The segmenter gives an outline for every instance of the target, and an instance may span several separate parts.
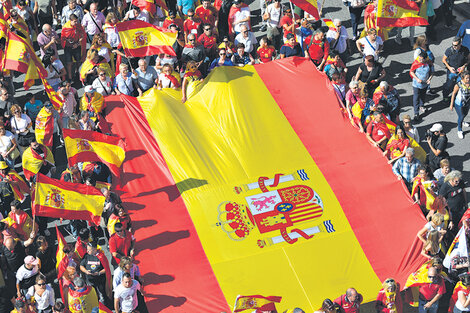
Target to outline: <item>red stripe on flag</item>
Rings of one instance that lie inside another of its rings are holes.
[[[163,54],[161,53],[168,54],[173,56],[177,56],[174,50],[171,46],[167,46],[161,45],[159,46],[152,46],[144,47],[133,49],[124,48],[125,54],[128,55],[135,57],[144,57],[148,55],[150,55]]]
[[[318,13],[318,8],[313,5],[309,0],[291,0],[292,3],[308,13],[312,15],[315,19],[319,20],[320,18],[319,11]]]
[[[380,27],[401,27],[416,26],[420,26],[429,25],[427,19],[420,17],[413,17],[393,18],[377,17],[377,25]]]

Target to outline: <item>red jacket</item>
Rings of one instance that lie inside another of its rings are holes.
[[[360,294],[358,294],[358,300],[352,303],[347,299],[346,295],[343,295],[338,298],[334,301],[336,303],[342,307],[345,313],[359,313],[359,307],[363,300],[363,296]]]

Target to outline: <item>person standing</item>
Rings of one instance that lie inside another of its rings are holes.
[[[445,284],[443,279],[437,272],[436,267],[430,267],[428,270],[428,277],[431,283],[422,284],[419,288],[419,308],[418,306],[419,313],[437,313],[439,303],[439,299],[446,293],[446,289]]]
[[[430,61],[426,52],[422,51],[418,57],[418,59],[413,62],[410,71],[410,75],[412,78],[413,96],[414,118],[415,120],[419,120],[421,114],[425,114],[426,110],[424,106],[426,98],[426,93],[430,85],[432,78],[434,74],[434,66]]]
[[[82,24],[87,34],[88,41],[91,43],[93,38],[95,34],[103,33],[103,26],[105,23],[105,16],[99,10],[98,12],[97,3],[92,3],[90,6],[90,11],[83,17]]]
[[[470,20],[466,20],[461,26],[456,36],[462,39],[462,45],[467,48],[470,49]]]
[[[446,50],[442,60],[447,69],[446,81],[443,87],[443,97],[444,101],[450,101],[449,95],[453,89],[458,77],[459,73],[462,72],[466,65],[469,60],[469,49],[463,46],[460,37],[455,37],[452,42],[452,46]]]
[[[454,170],[447,174],[441,187],[439,191],[439,195],[444,197],[447,201],[447,205],[452,215],[452,222],[457,226],[464,213],[467,208],[467,197],[465,189],[465,184],[462,180],[462,172]]]
[[[458,137],[462,140],[464,137],[462,129],[462,126],[468,127],[470,123],[464,122],[464,119],[467,115],[469,111],[470,105],[470,72],[465,71],[461,73],[461,80],[454,87],[451,99],[450,108],[451,112],[453,110],[454,106],[458,116],[457,126],[458,132]]]
[[[438,123],[432,125],[431,130],[429,130],[432,135],[426,138],[428,145],[430,149],[428,160],[430,166],[432,171],[434,171],[440,167],[440,161],[443,159],[448,159],[449,156],[446,150],[448,142],[447,137],[443,131],[443,126]]]
[[[116,313],[129,313],[134,312],[138,306],[138,302],[137,291],[139,291],[141,287],[139,281],[132,279],[131,274],[124,272],[122,279],[121,284],[116,287],[114,294],[114,307]]]
[[[352,29],[353,36],[352,39],[355,42],[358,36],[358,26],[360,22],[362,14],[366,5],[366,1],[362,0],[343,0],[343,4],[347,6],[350,14]]]
[[[415,152],[413,148],[407,148],[405,151],[405,156],[397,160],[393,166],[393,173],[397,176],[399,180],[403,180],[408,189],[411,191],[411,189],[414,177],[418,174],[418,170],[421,165],[421,163],[418,159],[414,157]]]
[[[344,313],[359,313],[360,304],[361,304],[363,300],[363,296],[357,292],[358,291],[354,288],[348,288],[345,294],[337,298],[334,302],[340,306],[344,311]]]

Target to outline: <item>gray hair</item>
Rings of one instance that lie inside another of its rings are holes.
[[[142,64],[147,64],[147,61],[145,59],[141,58],[142,59],[139,59],[138,63],[140,66],[142,62]]]
[[[314,36],[320,33],[324,34],[324,31],[320,28],[316,29],[313,33],[313,37]]]
[[[359,82],[354,80],[352,80],[349,84],[349,88],[352,89],[354,87],[359,86]]]
[[[389,85],[388,82],[385,81],[381,81],[380,83],[380,87],[385,87],[383,88],[388,89]]]
[[[454,170],[445,176],[444,182],[449,182],[451,180],[458,178],[458,179],[462,179],[462,174],[461,172],[457,170]]]
[[[415,151],[414,148],[409,147],[409,148],[406,149],[405,152],[406,155],[410,155],[414,156],[415,155]]]
[[[300,308],[294,308],[293,311],[293,313],[305,313],[304,310],[303,310]]]
[[[341,24],[341,20],[339,18],[335,18],[333,21],[333,23],[336,27],[338,24]]]
[[[78,276],[76,277],[75,277],[73,281],[74,285],[78,288],[83,288],[86,284],[83,278],[82,278]]]
[[[42,27],[42,31],[46,31],[46,30],[51,28],[51,25],[47,24],[44,24]]]

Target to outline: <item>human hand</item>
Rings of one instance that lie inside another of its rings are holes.
[[[432,305],[432,303],[431,302],[427,302],[426,305],[425,303],[423,307],[426,309],[430,308]]]
[[[454,67],[450,67],[449,69],[451,73],[455,74],[456,73],[456,69]]]
[[[183,96],[181,100],[182,103],[185,103],[187,101],[187,97],[185,96]]]

